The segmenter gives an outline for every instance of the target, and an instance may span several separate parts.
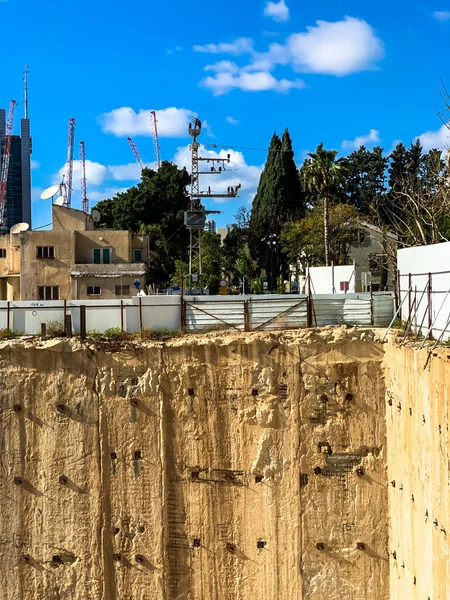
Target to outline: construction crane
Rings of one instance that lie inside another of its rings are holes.
[[[85,146],[84,141],[80,141],[80,155],[81,177],[81,189],[82,209],[84,213],[88,214],[89,210],[89,201],[87,197],[86,175],[85,154]]]
[[[11,148],[12,133],[14,116],[14,110],[17,103],[15,100],[11,100],[5,134],[5,141],[2,165],[0,179],[0,231],[6,228],[6,221],[5,212],[7,196],[7,188]]]
[[[156,111],[152,109],[151,113],[152,129],[152,136],[153,140],[154,152],[156,164],[156,169],[159,170],[161,163],[160,152],[158,132],[157,125]]]
[[[65,192],[64,199],[64,206],[69,207],[71,206],[72,185],[73,169],[74,136],[75,124],[75,119],[71,118],[69,121],[68,144],[67,162],[66,169],[65,185],[64,192]]]
[[[131,137],[128,137],[127,140],[135,157],[136,161],[140,167],[141,171],[143,170],[144,166],[138,149],[134,141]]]

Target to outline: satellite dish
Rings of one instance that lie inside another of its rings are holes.
[[[60,206],[62,206],[64,204],[65,200],[66,199],[62,196],[60,196],[55,200],[54,204]]]
[[[93,209],[91,212],[91,215],[94,221],[95,222],[99,222],[101,218],[101,214],[100,213],[97,209]]]
[[[55,185],[50,187],[49,187],[42,192],[40,196],[41,199],[44,200],[51,198],[59,191],[59,185]]]
[[[10,232],[12,234],[17,234],[28,230],[30,226],[29,225],[28,223],[22,222],[17,224],[16,224],[11,227]]]

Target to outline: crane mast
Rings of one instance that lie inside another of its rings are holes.
[[[75,119],[71,118],[69,121],[68,146],[67,161],[66,171],[65,186],[65,195],[64,206],[69,207],[71,206],[72,185],[73,171],[73,161],[74,143],[74,139]]]
[[[140,167],[141,171],[143,170],[144,166],[138,149],[137,146],[134,141],[131,137],[128,137],[127,140],[130,146],[136,160],[136,161]]]
[[[84,213],[88,214],[89,210],[89,201],[87,197],[86,172],[85,146],[84,141],[80,141],[80,153],[81,175],[81,189],[82,209]]]
[[[2,165],[0,179],[0,230],[4,229],[6,225],[6,220],[5,213],[7,194],[7,188],[11,149],[11,145],[13,126],[14,114],[14,110],[17,103],[15,100],[11,100],[5,134],[5,142]]]
[[[161,165],[160,151],[157,124],[156,111],[152,109],[151,113],[152,129],[152,136],[153,140],[154,152],[156,164],[156,169],[159,170]]]

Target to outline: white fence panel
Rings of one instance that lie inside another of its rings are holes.
[[[181,326],[181,300],[180,296],[150,296],[146,297],[141,297],[141,310],[139,307],[139,297],[133,297],[131,306],[127,307],[126,318],[126,330],[130,332],[138,332],[140,329],[140,309],[142,316],[142,326],[147,329],[156,330],[167,329],[173,331],[179,331]]]
[[[8,303],[5,301],[0,301],[0,330],[5,329],[8,327],[8,320],[7,309]]]
[[[373,311],[374,327],[387,327],[390,323],[395,312],[394,297],[392,294],[374,294],[373,299]]]
[[[37,334],[41,332],[41,323],[46,323],[53,326],[63,327],[64,313],[63,305],[61,301],[35,301],[31,302],[21,301],[14,301],[10,303],[10,329],[16,333]]]
[[[249,302],[249,315],[252,330],[278,330],[305,327],[307,326],[307,296],[297,295],[286,299],[282,296],[273,299],[255,298]]]

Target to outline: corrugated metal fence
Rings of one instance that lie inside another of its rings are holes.
[[[16,333],[37,334],[41,332],[41,324],[62,329],[69,317],[72,331],[76,334],[80,333],[83,321],[86,332],[103,333],[106,329],[116,328],[129,333],[136,333],[145,328],[152,330],[162,329],[183,330],[188,332],[220,330],[266,331],[339,324],[347,324],[363,326],[388,326],[394,311],[394,301],[391,294],[343,294],[339,295],[311,295],[207,296],[186,297],[174,296],[159,296],[137,297],[126,300],[97,300],[18,302],[0,301],[0,330],[7,329]]]
[[[184,320],[182,324],[186,331],[208,331],[216,329],[232,329],[249,331],[262,330],[277,330],[338,324],[347,324],[361,326],[387,326],[394,315],[394,299],[392,294],[364,294],[325,295],[260,296],[246,297],[184,297]]]

